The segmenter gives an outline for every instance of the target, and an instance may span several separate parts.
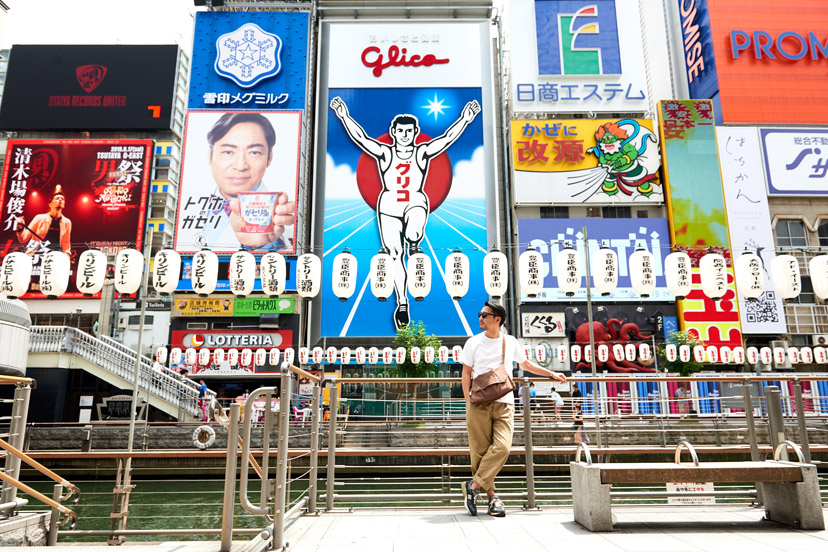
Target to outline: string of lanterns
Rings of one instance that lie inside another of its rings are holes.
[[[4,258],[0,275],[0,291],[13,299],[28,291],[32,270],[31,256],[15,251]],[[591,257],[592,286],[602,297],[610,297],[618,285],[619,257],[605,241]],[[760,257],[752,253],[745,253],[734,259],[733,266],[737,289],[742,296],[750,300],[758,299],[764,292],[764,267]],[[41,265],[40,291],[48,297],[57,297],[65,293],[69,282],[70,258],[61,251],[52,251],[44,255]],[[564,241],[555,258],[558,289],[571,298],[583,285],[583,269],[580,255],[569,241]],[[698,260],[702,293],[713,300],[720,300],[728,290],[728,273],[726,260],[720,253],[708,252]],[[649,297],[656,289],[656,258],[640,243],[627,262],[632,289],[643,298]],[[770,272],[775,291],[783,299],[794,299],[803,290],[798,260],[792,254],[777,255],[771,263]],[[107,259],[101,251],[89,250],[80,255],[76,277],[77,289],[89,297],[101,291],[106,273]],[[115,289],[122,294],[131,294],[139,290],[145,257],[137,250],[128,248],[118,252],[115,265]],[[675,251],[664,258],[664,277],[668,291],[678,299],[684,299],[692,289],[691,259],[687,253]],[[544,259],[538,250],[530,245],[518,258],[519,290],[532,299],[542,292],[544,285]],[[445,289],[454,300],[460,300],[468,293],[471,270],[468,256],[458,248],[446,257],[443,274]],[[341,301],[348,301],[356,291],[358,258],[346,248],[333,259],[332,292]],[[215,291],[218,279],[219,257],[206,249],[193,254],[191,280],[192,290],[204,298]],[[248,251],[238,251],[229,258],[228,275],[231,293],[241,296],[252,294],[256,271],[256,257]],[[156,253],[151,283],[157,292],[168,294],[176,290],[181,272],[181,256],[173,250],[165,249]],[[407,259],[407,292],[419,302],[430,294],[432,286],[432,259],[424,253],[416,252]],[[296,259],[296,290],[301,297],[314,298],[321,292],[322,260],[314,253],[305,253]],[[387,252],[382,251],[371,258],[369,274],[371,292],[380,301],[385,301],[394,290],[394,273],[398,265]],[[494,249],[485,255],[483,262],[484,287],[489,295],[498,298],[507,292],[509,280],[507,257]],[[279,253],[266,253],[259,262],[262,291],[270,297],[284,292],[287,275],[285,258]],[[813,291],[820,300],[828,299],[828,255],[818,255],[808,261]]]

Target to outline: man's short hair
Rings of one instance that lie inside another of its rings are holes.
[[[418,120],[416,116],[409,114],[398,114],[392,121],[390,127],[392,131],[397,125],[404,124],[402,125],[410,124],[414,125],[415,129],[419,130]]]
[[[270,121],[261,114],[245,112],[241,113],[236,113],[225,113],[213,126],[207,134],[211,155],[213,150],[214,144],[230,132],[233,127],[239,124],[246,123],[254,123],[260,126],[264,134],[268,149],[268,157],[276,143],[276,133]]]
[[[501,305],[490,301],[485,302],[485,306],[489,307],[492,311],[494,315],[501,318],[501,325],[505,324],[507,316],[505,308]]]

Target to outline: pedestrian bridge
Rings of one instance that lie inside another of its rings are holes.
[[[133,389],[135,380],[136,356],[140,356],[138,385],[141,398],[153,406],[178,420],[192,419],[195,415],[201,416],[201,412],[197,404],[198,386],[194,381],[181,377],[176,373],[164,367],[153,369],[153,360],[130,349],[108,337],[98,338],[74,328],[63,326],[32,326],[27,366],[84,370],[104,381],[121,389]],[[215,392],[208,390],[208,399],[215,397]]]

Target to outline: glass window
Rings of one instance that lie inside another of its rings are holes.
[[[567,206],[548,206],[544,207],[540,207],[540,218],[550,218],[565,219],[569,218],[569,211]]]
[[[617,206],[602,207],[602,214],[603,218],[631,218],[631,207]]]
[[[818,233],[819,245],[824,247],[828,247],[828,222],[822,222],[818,228]]]
[[[646,210],[637,210],[637,218],[648,218],[648,211]]]
[[[803,247],[808,245],[806,230],[804,224],[801,220],[779,220],[776,225],[777,247]]]
[[[155,179],[158,180],[167,180],[169,177],[169,169],[157,169],[155,172]]]
[[[603,215],[602,214],[601,208],[597,207],[587,207],[587,217],[590,218],[599,218]]]
[[[806,276],[801,276],[802,288],[800,295],[796,298],[787,300],[788,303],[805,304],[816,304],[816,297],[814,293],[810,277]]]

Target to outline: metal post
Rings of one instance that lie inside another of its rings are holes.
[[[798,379],[794,379],[794,385],[795,403],[796,407],[798,424],[800,436],[801,449],[806,463],[811,463],[811,457],[805,417],[804,405],[802,396],[801,383]]]
[[[585,282],[587,298],[587,310],[591,357],[591,372],[593,377],[597,377],[595,342],[592,311],[591,288],[590,263],[590,258],[588,245],[587,226],[582,227],[584,246],[585,268]],[[602,447],[602,438],[600,425],[599,404],[600,395],[598,382],[593,382],[593,404],[596,429],[596,444],[598,448]]]
[[[280,407],[278,427],[278,456],[275,489],[275,504],[272,549],[282,549],[284,545],[285,510],[286,498],[285,494],[286,484],[290,401],[291,373],[288,368],[288,364],[284,362],[281,368],[280,393]]]
[[[320,386],[318,382],[314,382],[311,409],[312,409],[311,428],[310,455],[309,488],[308,514],[316,514],[316,504],[318,488],[318,456],[319,434],[320,410]]]
[[[772,449],[775,450],[779,443],[787,438],[785,436],[784,423],[780,400],[780,389],[776,386],[765,386],[765,394],[768,413],[770,442]],[[781,460],[788,460],[786,450],[781,456]]]
[[[522,382],[523,400],[524,444],[525,442],[525,459],[527,482],[527,509],[536,509],[535,497],[534,465],[532,435],[531,428],[530,387],[529,378],[525,377]]]
[[[60,511],[53,507],[51,508],[47,538],[47,546],[57,546],[58,530],[58,525],[60,518]],[[55,484],[52,498],[56,502],[60,502],[63,491],[63,484]]]
[[[328,435],[328,452],[326,476],[326,511],[333,510],[334,498],[335,460],[336,442],[336,433],[338,410],[338,389],[333,374],[329,374],[327,377],[333,377],[334,381],[331,382],[329,390],[330,402],[330,411]]]
[[[234,518],[235,495],[238,461],[237,455],[238,447],[238,427],[240,416],[240,405],[234,402],[230,407],[230,419],[228,427],[227,448],[225,471],[225,480],[223,502],[220,552],[230,552],[232,545]]]
[[[751,383],[749,378],[745,378],[742,388],[745,407],[746,420],[751,452],[751,460],[755,462],[760,460],[760,456],[753,413],[753,409],[751,389]]]
[[[267,507],[268,501],[272,495],[272,488],[268,485],[270,462],[270,439],[273,428],[274,420],[276,420],[278,429],[278,420],[272,411],[272,406],[274,395],[270,390],[264,394],[265,406],[263,413],[262,456],[261,465],[262,474],[260,480],[260,505],[263,509]],[[288,403],[284,408],[289,411],[291,406]],[[280,395],[280,413],[283,408]]]
[[[20,383],[15,386],[12,409],[12,418],[9,427],[9,443],[19,450],[23,450],[31,390],[30,383]],[[4,471],[16,479],[20,480],[20,469],[21,461],[17,456],[9,454],[6,459]],[[5,503],[12,502],[16,499],[17,488],[6,483],[0,496],[0,502]]]

